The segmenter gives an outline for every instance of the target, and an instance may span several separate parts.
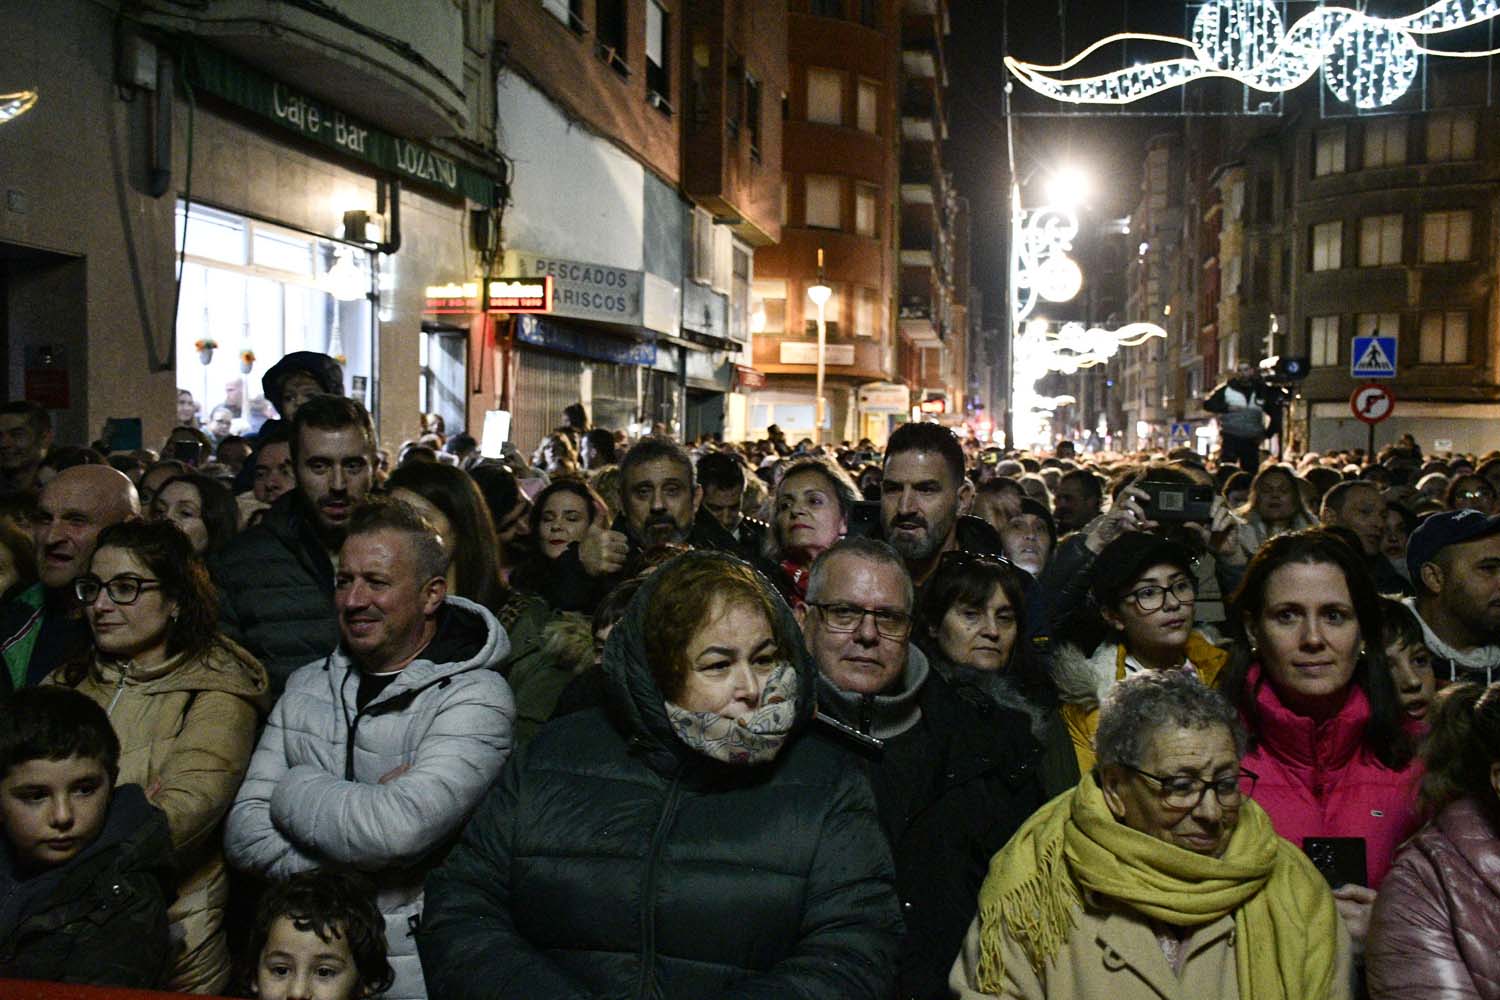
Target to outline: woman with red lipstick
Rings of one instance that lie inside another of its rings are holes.
[[[1243,627],[1247,641],[1236,649],[1219,685],[1236,704],[1252,738],[1245,764],[1260,776],[1252,795],[1270,815],[1279,835],[1302,847],[1309,838],[1349,838],[1340,847],[1363,848],[1365,877],[1335,888],[1339,909],[1358,946],[1363,942],[1375,891],[1389,870],[1396,847],[1417,828],[1416,783],[1420,774],[1386,658],[1379,601],[1364,555],[1332,532],[1316,529],[1275,536],[1254,557],[1231,603],[1232,619]]]
[[[843,470],[825,459],[804,458],[790,463],[785,469],[775,492],[772,509],[771,531],[767,533],[764,556],[781,570],[781,577],[777,582],[789,604],[796,608],[804,604],[811,563],[818,555],[845,535],[849,516],[858,498],[854,484]]]
[[[1187,670],[1212,686],[1229,656],[1193,627],[1196,598],[1195,564],[1191,553],[1184,545],[1148,532],[1128,532],[1108,544],[1095,561],[1089,601],[1059,631],[1052,671],[1063,704],[1062,717],[1070,733],[1081,773],[1091,770],[1095,763],[1093,742],[1101,701],[1117,682],[1135,673],[1158,670]]]
[[[580,543],[594,522],[607,517],[605,504],[601,497],[583,481],[574,479],[559,479],[549,485],[538,494],[531,511],[531,533],[543,558],[548,561],[558,559],[570,544]]]

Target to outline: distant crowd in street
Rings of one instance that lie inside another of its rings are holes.
[[[1066,439],[1042,450],[1002,449],[928,421],[898,424],[884,442],[792,440],[774,425],[757,441],[676,440],[664,424],[635,439],[570,405],[544,439],[486,459],[473,435],[426,416],[419,439],[384,443],[332,357],[299,351],[269,370],[255,427],[201,426],[189,393],[161,450],[56,441],[48,411],[25,401],[0,406],[0,977],[287,1000],[543,998],[1317,998],[1500,997],[1500,477],[1500,453],[1426,455],[1409,436],[1383,449],[1276,455],[1281,391],[1247,365],[1204,402],[1219,418],[1220,452],[1082,453]]]

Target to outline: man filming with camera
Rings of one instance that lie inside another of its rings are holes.
[[[1271,386],[1258,374],[1257,366],[1249,362],[1241,362],[1232,376],[1214,388],[1204,404],[1204,410],[1217,415],[1220,433],[1220,464],[1232,462],[1253,475],[1259,468],[1261,460],[1260,452],[1262,443],[1279,432],[1281,420],[1281,409],[1285,391]]]

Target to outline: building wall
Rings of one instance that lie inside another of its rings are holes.
[[[631,72],[624,77],[597,54],[598,24],[595,3],[583,2],[581,31],[567,26],[536,0],[499,0],[496,6],[495,35],[505,49],[505,67],[541,87],[565,117],[581,122],[597,135],[603,135],[672,184],[681,180],[680,113],[665,114],[649,103],[645,69],[645,38],[646,0],[625,0],[627,49],[621,56]],[[666,95],[674,112],[682,107],[681,84],[680,6],[674,11],[669,58],[672,92]]]

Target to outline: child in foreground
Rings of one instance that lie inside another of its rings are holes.
[[[0,702],[0,875],[0,977],[152,989],[161,985],[171,967],[166,911],[173,881],[171,839],[165,816],[148,802],[139,785],[115,786],[120,744],[102,707],[70,688],[40,687],[20,690]]]
[[[379,995],[389,988],[394,977],[386,957],[385,922],[374,900],[374,889],[361,876],[330,871],[312,871],[270,885],[262,896],[249,946],[249,995],[264,1000],[355,1000]]]

